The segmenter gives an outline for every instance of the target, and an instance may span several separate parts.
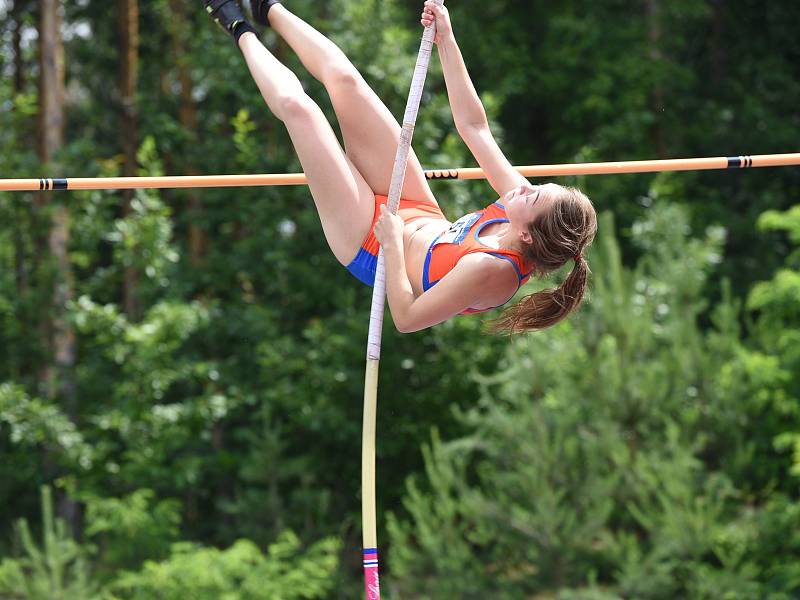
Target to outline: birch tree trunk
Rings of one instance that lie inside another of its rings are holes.
[[[53,360],[45,369],[45,387],[48,397],[57,398],[62,385],[68,390],[72,383],[57,376],[62,369],[68,370],[74,363],[74,335],[64,317],[65,304],[71,297],[71,279],[66,251],[69,234],[69,215],[66,207],[58,201],[59,197],[49,193],[42,193],[36,203],[42,208],[50,206],[51,219],[47,239],[48,256],[54,263],[54,274],[51,315],[44,319],[46,336]],[[40,46],[39,121],[38,155],[44,172],[54,172],[57,168],[53,161],[55,153],[63,146],[64,117],[64,55],[61,34],[60,0],[42,0],[39,39]]]
[[[38,205],[50,208],[51,218],[47,243],[52,269],[52,284],[51,309],[43,320],[45,333],[49,348],[49,363],[44,371],[44,386],[50,399],[59,400],[65,412],[73,422],[77,421],[78,411],[74,372],[76,358],[74,330],[68,318],[67,305],[74,297],[74,286],[68,252],[70,237],[70,217],[67,205],[61,202],[64,197],[51,193],[40,198]],[[39,35],[40,51],[39,110],[39,155],[43,172],[55,172],[59,170],[53,158],[63,145],[65,116],[64,97],[64,51],[61,30],[62,21],[60,0],[41,0],[41,17]],[[59,502],[59,514],[69,523],[74,535],[79,531],[80,512],[77,504],[64,496]]]

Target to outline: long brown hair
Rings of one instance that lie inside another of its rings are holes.
[[[559,322],[579,306],[583,298],[590,270],[582,252],[593,240],[597,230],[597,217],[591,201],[578,189],[571,187],[562,187],[561,192],[553,200],[552,209],[536,218],[527,228],[533,240],[523,251],[524,258],[533,266],[532,276],[542,279],[568,262],[577,259],[573,268],[560,287],[540,291],[524,297],[519,302],[505,310],[500,317],[491,323],[492,330],[513,333],[544,329]]]

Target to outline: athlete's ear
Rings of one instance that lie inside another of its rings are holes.
[[[531,244],[532,242],[532,236],[529,231],[526,229],[521,231],[520,232],[520,237],[521,241],[525,244]]]

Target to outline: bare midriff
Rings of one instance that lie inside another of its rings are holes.
[[[427,252],[434,239],[451,226],[451,222],[444,219],[420,218],[405,224],[403,232],[404,248],[404,254],[407,274],[412,286],[416,298],[423,293],[422,284],[422,276]]]

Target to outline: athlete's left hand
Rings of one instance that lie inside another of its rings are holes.
[[[380,244],[385,250],[402,248],[402,240],[404,223],[402,218],[390,212],[385,204],[380,205],[380,215],[376,222],[374,230],[375,235]]]

